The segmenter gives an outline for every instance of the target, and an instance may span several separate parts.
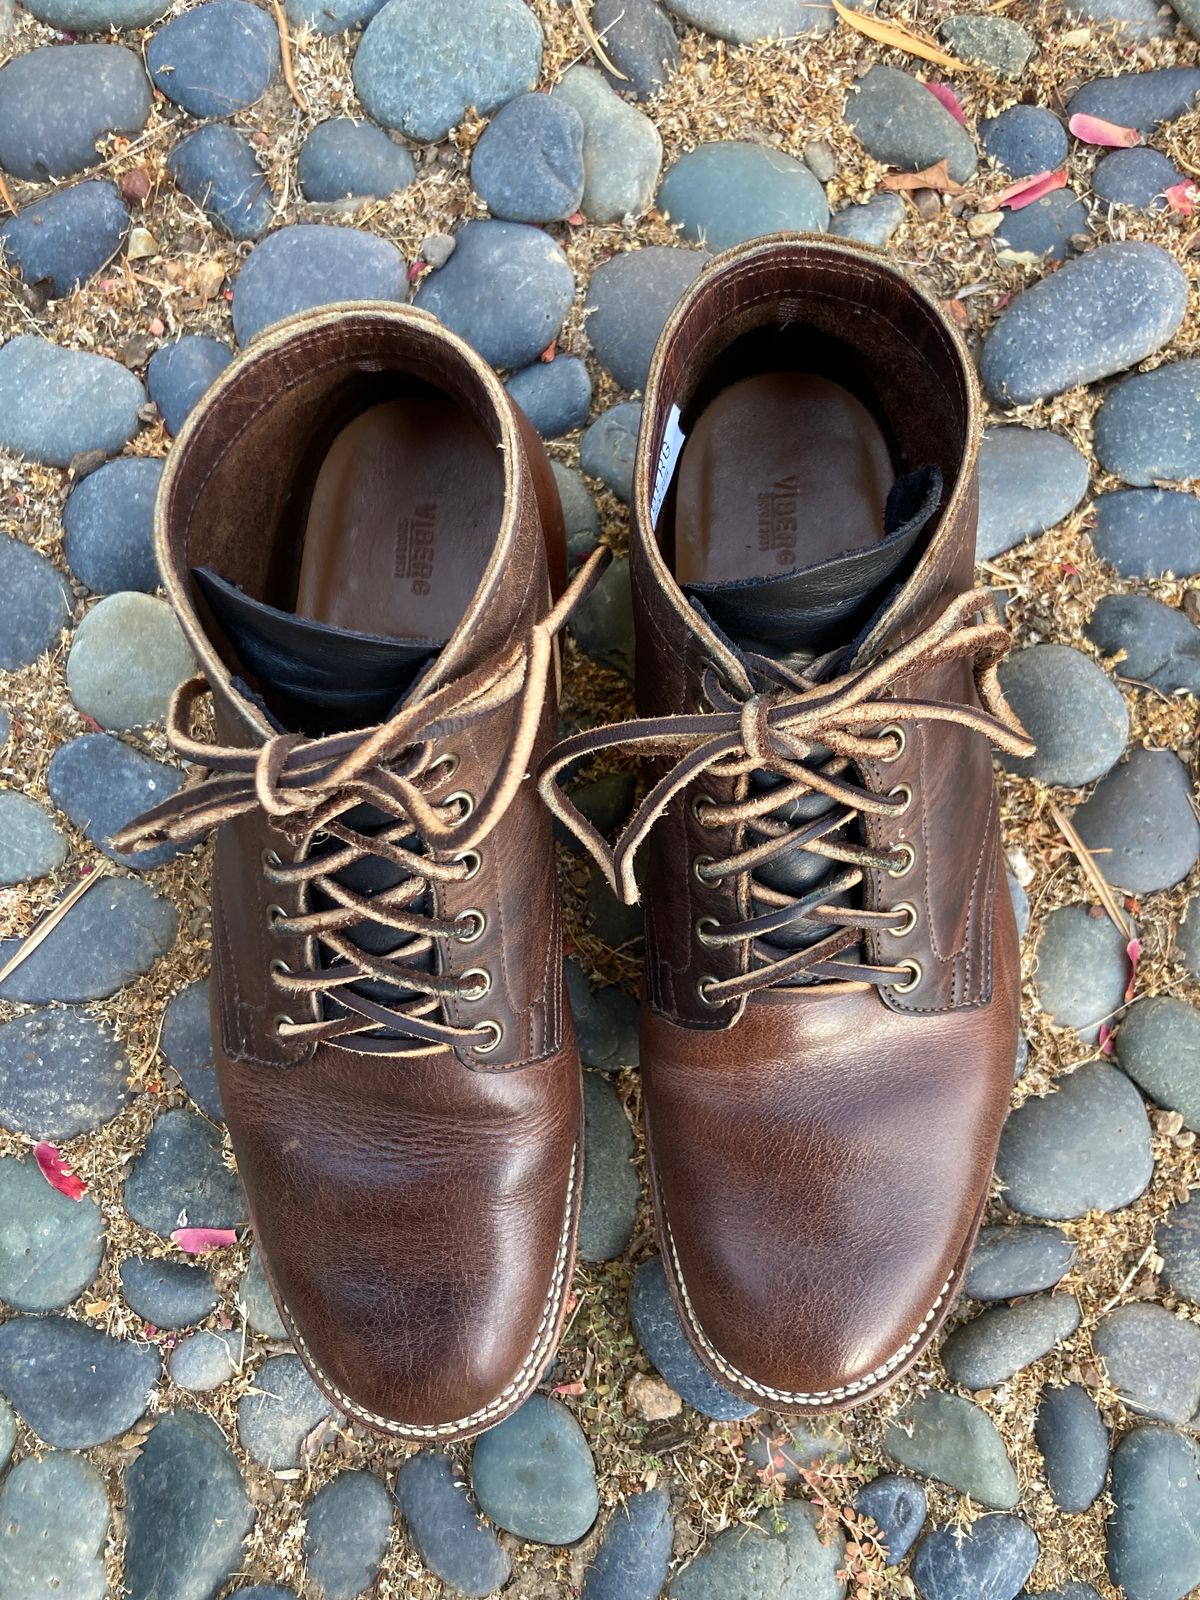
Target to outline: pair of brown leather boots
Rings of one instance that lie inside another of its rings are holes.
[[[716,1378],[749,1402],[787,1413],[839,1408],[874,1395],[919,1355],[952,1302],[978,1227],[1011,1082],[1018,1020],[1018,946],[1003,868],[988,741],[1017,754],[1030,749],[995,682],[1008,637],[988,595],[973,590],[978,400],[969,358],[940,310],[877,253],[822,238],[777,236],[718,257],[685,295],[662,333],[647,387],[632,502],[638,720],[558,743],[556,632],[605,559],[599,551],[568,584],[560,508],[544,450],[490,368],[425,312],[357,304],[305,316],[262,338],[227,371],[178,437],[163,480],[156,535],[163,580],[207,680],[215,725],[196,736],[197,680],[171,708],[176,750],[210,770],[122,838],[191,840],[219,826],[212,883],[214,1041],[225,1113],[275,1298],[312,1377],[350,1417],[401,1438],[445,1440],[483,1430],[517,1407],[543,1377],[568,1305],[583,1165],[580,1065],[565,994],[551,812],[571,826],[628,901],[639,897],[633,854],[646,835],[647,946],[641,1056],[653,1189],[666,1271],[688,1339]],[[613,744],[645,758],[646,795],[614,848],[573,809],[558,778]]]

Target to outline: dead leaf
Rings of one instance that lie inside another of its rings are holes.
[[[952,71],[968,72],[973,70],[964,63],[940,50],[935,46],[897,24],[884,22],[869,14],[850,10],[839,0],[832,0],[834,11],[841,20],[871,39],[934,63]]]
[[[969,193],[968,189],[951,178],[948,171],[948,159],[944,158],[933,165],[917,172],[887,174],[882,180],[882,188],[898,191],[910,191],[922,189],[933,189],[953,195],[963,195]]]

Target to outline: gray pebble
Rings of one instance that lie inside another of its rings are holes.
[[[483,1522],[449,1458],[437,1452],[425,1449],[409,1457],[401,1466],[396,1477],[395,1494],[410,1535],[425,1566],[454,1592],[471,1597],[485,1597],[505,1585],[511,1573],[511,1560],[490,1528]]]
[[[114,454],[137,433],[146,394],[141,382],[122,365],[104,356],[63,348],[35,335],[19,335],[0,348],[0,445],[43,464],[64,467],[80,454]]]
[[[616,986],[594,988],[574,959],[568,958],[564,963],[581,1058],[586,1065],[608,1073],[639,1064],[639,1009],[637,1001],[625,990]]]
[[[881,247],[889,243],[893,235],[905,219],[905,205],[900,196],[892,193],[881,193],[862,204],[850,205],[833,215],[829,224],[829,232],[833,235]]]
[[[1080,1322],[1079,1302],[1069,1293],[1034,1296],[1015,1305],[996,1305],[954,1329],[942,1344],[942,1363],[951,1381],[973,1390],[995,1388],[1046,1354],[1076,1331]]]
[[[1145,488],[1113,491],[1098,496],[1095,502],[1096,521],[1091,539],[1098,555],[1113,565],[1120,577],[1161,577],[1172,574],[1182,577],[1200,575],[1200,500],[1188,492]]]
[[[1039,1548],[1036,1536],[1026,1523],[1015,1516],[1001,1515],[977,1519],[965,1533],[961,1528],[934,1529],[924,1537],[914,1556],[910,1570],[912,1578],[924,1600],[1014,1600],[1037,1561]]]
[[[1095,1403],[1082,1385],[1073,1383],[1059,1388],[1047,1387],[1040,1402],[1035,1424],[1035,1438],[1043,1459],[1048,1485],[1058,1509],[1073,1514],[1082,1513],[1093,1504],[1103,1490],[1108,1470],[1109,1436]]]
[[[1108,1522],[1108,1571],[1126,1600],[1185,1600],[1200,1583],[1200,1445],[1166,1427],[1137,1427],[1120,1440],[1114,1456],[1112,1479],[1113,1512]]]
[[[1053,1227],[1038,1228],[1020,1225],[997,1225],[981,1229],[967,1272],[964,1285],[965,1294],[977,1300],[990,1301],[1022,1297],[1055,1286],[1072,1266],[1075,1258],[1074,1244],[1060,1229]]]
[[[612,561],[592,590],[575,610],[570,623],[572,635],[583,652],[629,678],[633,677],[634,657],[634,629],[630,570],[627,558],[619,558]]]
[[[1110,1021],[1121,1005],[1129,976],[1127,941],[1105,915],[1096,916],[1081,905],[1058,907],[1047,916],[1038,946],[1037,986],[1040,1005],[1057,1025],[1072,1027],[1087,1044],[1095,1043],[1100,1022]]]
[[[593,28],[603,38],[605,52],[623,77],[618,79],[605,72],[614,86],[623,93],[632,92],[638,100],[650,97],[667,83],[680,55],[679,43],[669,19],[655,0],[596,0],[591,15]]]
[[[594,1464],[584,1433],[571,1413],[559,1402],[536,1392],[524,1404],[477,1440],[472,1461],[472,1486],[479,1504],[494,1523],[519,1538],[545,1544],[566,1545],[582,1537],[594,1522],[599,1506]]]
[[[1174,21],[1155,0],[1066,0],[1065,7],[1068,17],[1096,22],[1106,32],[1110,30],[1120,39],[1138,43],[1169,36],[1174,31]]]
[[[111,1439],[126,1431],[143,1415],[162,1368],[157,1350],[126,1340],[118,1340],[83,1323],[60,1316],[14,1318],[0,1326],[0,1389],[43,1442],[64,1449],[84,1449]]]
[[[586,331],[598,361],[624,389],[637,390],[645,386],[655,345],[674,306],[711,258],[707,252],[660,246],[649,246],[616,254],[593,271],[588,287]]]
[[[1104,655],[1120,659],[1115,662],[1116,675],[1168,691],[1200,692],[1200,631],[1183,612],[1145,595],[1127,594],[1101,597],[1084,632]]]
[[[1183,181],[1183,176],[1169,159],[1159,151],[1146,147],[1115,149],[1098,161],[1093,174],[1093,190],[1097,199],[1108,205],[1127,207],[1139,211],[1158,211],[1166,209],[1165,190]]]
[[[13,177],[35,182],[71,176],[97,163],[97,142],[113,133],[136,135],[145,127],[152,106],[151,88],[138,55],[114,43],[45,46],[14,56],[0,71],[0,167]]]
[[[743,1445],[746,1461],[766,1483],[803,1484],[806,1471],[822,1464],[847,1464],[852,1459],[849,1445],[835,1423],[805,1422],[792,1419],[774,1426],[766,1420],[757,1424]]]
[[[727,1391],[711,1376],[695,1354],[684,1333],[671,1298],[661,1260],[656,1257],[641,1264],[633,1276],[629,1299],[630,1318],[639,1344],[662,1378],[696,1411],[717,1421],[735,1421],[751,1415],[755,1408]]]
[[[169,1358],[168,1366],[171,1379],[180,1387],[194,1393],[207,1393],[229,1381],[239,1369],[242,1357],[242,1339],[235,1331],[200,1329],[179,1341]]]
[[[172,903],[157,897],[146,883],[124,878],[109,878],[79,899],[27,959],[0,984],[0,997],[38,1005],[52,1000],[72,1004],[109,997],[131,979],[146,972],[173,946],[178,930],[178,914]],[[0,940],[0,968],[13,955],[21,940]]]
[[[1074,241],[1091,232],[1090,213],[1075,191],[1064,186],[1025,206],[1004,211],[1002,223],[993,237],[998,259],[1006,263],[1016,260],[1063,261],[1074,247]]]
[[[71,611],[70,591],[63,577],[44,556],[15,538],[0,534],[0,670],[11,671],[31,663],[57,643],[63,628],[69,626]]]
[[[176,436],[192,410],[232,360],[232,353],[226,345],[211,337],[192,334],[160,348],[152,357],[147,368],[147,385],[151,398],[158,407],[168,433]]]
[[[48,788],[55,805],[105,854],[124,865],[143,868],[164,863],[179,854],[178,846],[167,844],[136,852],[119,852],[111,846],[111,836],[151,807],[177,792],[183,781],[183,772],[150,758],[110,734],[86,734],[62,744],[52,757],[47,774]]]
[[[306,1526],[304,1548],[309,1578],[315,1583],[324,1600],[353,1600],[374,1585],[390,1536],[395,1502],[383,1482],[370,1471],[346,1470],[324,1485],[309,1503],[305,1511]]]
[[[201,1265],[141,1256],[129,1257],[121,1264],[120,1277],[123,1297],[130,1308],[145,1321],[161,1328],[173,1330],[189,1327],[202,1320],[214,1309],[219,1297],[210,1272]]]
[[[95,1279],[107,1238],[99,1209],[88,1194],[75,1201],[53,1189],[32,1159],[0,1159],[0,1301],[15,1311],[34,1312],[57,1310],[69,1304]]]
[[[1103,467],[1135,486],[1147,487],[1164,481],[1200,478],[1200,358],[1167,363],[1150,372],[1135,375],[1116,385],[1107,395],[1094,421],[1095,450]]]
[[[822,186],[803,163],[779,150],[746,141],[716,141],[699,145],[682,156],[666,174],[658,190],[657,207],[670,221],[681,226],[683,235],[694,242],[718,251],[765,235],[780,232],[825,231],[829,221],[829,208]]]
[[[280,68],[279,34],[269,12],[244,0],[210,0],[170,19],[149,41],[145,59],[155,86],[170,100],[198,118],[226,117],[249,107],[262,97]]]
[[[286,12],[290,21],[298,28],[305,28],[326,36],[350,30],[370,21],[382,7],[384,0],[286,0]]]
[[[590,1263],[614,1260],[624,1252],[632,1236],[640,1195],[640,1184],[634,1162],[634,1138],[622,1104],[610,1084],[597,1072],[584,1073],[584,1097],[586,1124],[584,1182],[578,1248],[581,1259]]]
[[[0,1526],[5,1534],[0,1550],[0,1592],[13,1598],[63,1594],[73,1600],[103,1600],[108,1592],[104,1556],[110,1518],[109,1500],[100,1471],[84,1458],[55,1451],[39,1457],[28,1457],[17,1463],[0,1488]]]
[[[188,1093],[201,1111],[216,1121],[225,1120],[214,1066],[210,1001],[210,980],[206,978],[190,985],[172,997],[166,1006],[160,1040],[160,1048],[169,1065],[178,1073]]]
[[[1177,1424],[1187,1424],[1200,1406],[1200,1326],[1153,1303],[1132,1303],[1117,1307],[1102,1317],[1092,1336],[1092,1346],[1110,1381],[1128,1408],[1142,1415]]]
[[[583,155],[585,179],[581,208],[588,220],[598,223],[617,222],[628,216],[640,216],[652,203],[662,163],[662,140],[654,123],[634,106],[620,97],[601,73],[586,65],[571,66],[553,92],[556,98],[574,107],[584,124]]]
[[[976,560],[991,560],[1027,539],[1057,525],[1074,510],[1088,490],[1089,472],[1087,460],[1071,441],[1049,430],[1011,426],[989,428],[984,433],[979,456],[979,515]]]
[[[67,662],[67,683],[74,704],[106,729],[125,730],[164,720],[172,692],[195,672],[195,662],[176,617],[166,601],[136,591],[113,594],[101,599],[77,626]]]
[[[580,463],[584,473],[598,478],[626,505],[631,497],[634,466],[641,415],[641,402],[621,401],[601,414],[585,431],[580,442]]]
[[[1113,77],[1098,78],[1081,87],[1068,104],[1069,116],[1084,113],[1148,134],[1160,123],[1174,120],[1193,108],[1200,94],[1200,68],[1183,66],[1130,72]]]
[[[344,116],[319,122],[306,137],[299,154],[297,171],[301,190],[310,202],[333,202],[347,198],[388,197],[404,189],[415,180],[416,168],[411,153],[379,127]]]
[[[143,27],[159,18],[167,8],[166,0],[31,0],[24,8],[40,21],[55,29],[70,33],[107,33],[111,31],[124,31]],[[0,26],[0,39],[4,32]]]
[[[1068,149],[1067,132],[1059,118],[1043,107],[1020,104],[1009,107],[996,116],[980,121],[979,132],[985,153],[1003,170],[1015,179],[1057,169],[1066,160]]]
[[[816,1509],[805,1501],[792,1499],[764,1509],[751,1525],[727,1528],[673,1579],[668,1591],[670,1600],[773,1600],[841,1600],[846,1588],[840,1575],[845,1559],[845,1539],[839,1527],[823,1534]]]
[[[333,1414],[334,1407],[317,1388],[299,1358],[293,1355],[280,1355],[269,1358],[256,1373],[253,1390],[239,1399],[237,1411],[238,1440],[255,1460],[272,1471],[294,1467],[299,1463],[301,1445],[316,1425]]]
[[[44,809],[34,800],[16,790],[0,790],[0,887],[35,881],[57,870],[67,858],[68,843]]]
[[[239,1300],[245,1309],[246,1321],[253,1331],[274,1341],[286,1341],[290,1337],[278,1311],[267,1280],[259,1247],[256,1242],[252,1249],[249,1263],[239,1289]]]
[[[497,112],[476,144],[471,159],[470,173],[472,184],[495,218],[518,222],[533,223],[564,220],[578,211],[584,193],[584,124],[577,110],[559,95],[530,93],[517,96]]]
[[[963,184],[975,173],[977,158],[973,138],[917,79],[897,68],[876,64],[869,69],[848,95],[844,114],[846,122],[875,160],[909,171],[923,170],[946,157],[951,178]]]
[[[1028,31],[1018,23],[1004,16],[965,14],[948,18],[941,26],[941,34],[952,54],[965,61],[983,66],[999,76],[1010,78],[1018,78],[1035,52],[1035,43]]]
[[[119,252],[129,225],[129,213],[112,182],[92,179],[67,189],[57,190],[22,208],[18,215],[0,227],[0,245],[9,264],[17,270],[27,285],[46,284],[53,298],[61,298],[91,278]]]
[[[86,1014],[57,1010],[28,1012],[0,1025],[0,1125],[38,1139],[64,1140],[101,1125],[128,1104],[127,1063],[122,1049],[106,1025]]]
[[[825,34],[835,24],[836,16],[827,0],[817,3],[812,0],[668,0],[668,9],[681,19],[716,37],[742,44],[763,40],[791,39],[800,34]],[[851,9],[863,9],[856,0]]]
[[[1011,707],[1039,748],[1031,758],[1000,757],[1006,769],[1047,783],[1077,787],[1090,783],[1108,772],[1122,756],[1129,738],[1129,714],[1122,693],[1090,656],[1071,647],[1052,643],[1021,648],[1000,665],[1000,683]]]
[[[151,592],[158,587],[159,579],[153,548],[153,524],[155,501],[164,463],[156,458],[121,457],[88,474],[71,490],[63,510],[64,552],[74,574],[97,595],[132,590]]]
[[[1112,770],[1074,814],[1074,824],[1085,845],[1094,852],[1107,852],[1100,857],[1104,877],[1116,887],[1138,894],[1173,886],[1184,878],[1200,855],[1200,826],[1192,806],[1193,787],[1187,769],[1172,751],[1138,748],[1132,750],[1126,762]]]
[[[1016,1504],[1019,1490],[1016,1475],[996,1426],[976,1403],[935,1389],[908,1403],[886,1427],[882,1448],[892,1460],[926,1478],[933,1478],[993,1509],[1008,1510]]]
[[[614,1510],[584,1580],[580,1600],[657,1600],[665,1582],[671,1558],[674,1530],[669,1498],[664,1490],[656,1488],[635,1493]]]
[[[245,345],[271,325],[304,311],[343,301],[403,301],[407,295],[404,264],[396,248],[385,239],[353,229],[323,224],[294,224],[273,232],[256,247],[241,269],[233,294],[233,325],[239,344]]]
[[[1167,994],[1142,998],[1127,1013],[1117,1034],[1116,1049],[1119,1065],[1157,1104],[1180,1113],[1187,1128],[1200,1131],[1200,1010],[1184,1000]]]
[[[243,132],[223,124],[209,124],[188,135],[172,150],[166,166],[179,189],[228,235],[235,240],[256,240],[269,228],[274,214],[274,201],[268,177],[257,160],[254,148]]]
[[[856,1493],[852,1504],[857,1514],[871,1517],[886,1550],[888,1567],[895,1567],[905,1558],[923,1527],[927,1514],[927,1497],[921,1485],[901,1475],[881,1473]]]
[[[1157,1225],[1154,1242],[1156,1251],[1163,1259],[1162,1281],[1173,1293],[1194,1304],[1200,1305],[1200,1193],[1193,1193],[1185,1202],[1175,1205]]]
[[[551,362],[536,362],[513,374],[504,385],[542,438],[556,438],[585,425],[590,407],[592,391],[591,379],[585,361],[575,356],[557,355]]]
[[[135,1158],[125,1184],[124,1201],[128,1214],[141,1225],[165,1237],[180,1227],[235,1228],[246,1222],[246,1204],[236,1175],[225,1166],[221,1136],[206,1119],[189,1109],[172,1109],[161,1114],[153,1125],[142,1153]]]

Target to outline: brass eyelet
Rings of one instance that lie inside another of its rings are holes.
[[[261,865],[265,874],[282,868],[284,864],[277,851],[272,848],[262,850],[261,859]]]
[[[450,779],[458,770],[460,763],[460,758],[458,754],[453,752],[447,752],[437,756],[425,769],[425,776],[429,778],[441,768],[446,769],[443,775],[435,780],[439,784]]]
[[[446,806],[458,804],[462,807],[461,814],[458,820],[463,823],[472,815],[475,809],[475,798],[465,790],[458,790],[446,796],[440,803]]]
[[[911,972],[911,978],[906,982],[896,982],[891,985],[894,993],[901,994],[909,993],[916,989],[923,979],[923,968],[919,962],[909,957],[896,964],[901,968]]]
[[[491,1043],[473,1045],[474,1054],[483,1055],[492,1053],[499,1047],[504,1035],[503,1027],[496,1020],[488,1019],[477,1024],[476,1032],[488,1032],[491,1036]]]
[[[452,857],[452,864],[461,864],[466,865],[468,869],[460,881],[469,881],[477,875],[482,865],[482,858],[478,850],[469,849],[459,853]]]
[[[712,998],[710,990],[719,980],[711,975],[699,978],[696,985],[698,997],[704,1005],[714,1008],[720,1008],[725,1002],[719,998]]]
[[[487,919],[484,913],[476,908],[469,908],[458,913],[455,919],[456,923],[465,923],[465,926],[454,930],[451,936],[461,943],[473,943],[481,937],[487,927]]]
[[[913,931],[918,921],[918,914],[916,906],[912,902],[904,901],[897,904],[889,910],[896,914],[903,914],[905,921],[898,926],[889,927],[886,931],[894,937],[905,937]]]
[[[276,932],[278,923],[286,918],[287,914],[284,908],[278,904],[272,903],[266,909],[266,919],[268,927],[272,932]]]
[[[695,920],[694,931],[699,942],[709,948],[716,948],[720,942],[711,937],[704,929],[709,928],[720,928],[719,920],[710,916],[703,916]]]
[[[472,988],[462,990],[461,999],[472,1003],[481,1000],[492,990],[492,976],[489,970],[481,968],[469,968],[459,975],[463,982],[470,979],[479,980]]]
[[[281,976],[287,976],[292,974],[292,969],[288,963],[281,958],[273,958],[269,965],[269,970],[272,976],[276,977]]]
[[[894,854],[902,857],[902,864],[895,866],[887,866],[886,871],[888,876],[894,879],[900,879],[906,877],[912,869],[915,861],[915,849],[907,840],[896,845]]]
[[[897,817],[906,814],[911,807],[913,796],[913,791],[911,785],[904,783],[900,783],[892,788],[888,793],[887,798],[891,799],[903,796],[903,804],[890,814]]]
[[[714,858],[708,855],[700,855],[694,858],[692,866],[693,874],[698,882],[711,889],[717,880],[706,875],[706,869],[714,865]]]
[[[692,798],[690,807],[693,818],[701,827],[710,828],[714,825],[704,820],[700,813],[701,808],[706,806],[711,807],[715,806],[717,802],[707,793],[698,793]]]
[[[294,1020],[291,1016],[284,1014],[276,1014],[273,1019],[273,1027],[276,1034],[282,1038],[282,1030],[284,1026],[297,1026]]]
[[[898,760],[905,752],[907,741],[905,729],[898,723],[889,723],[880,729],[878,737],[893,736],[897,741],[897,748],[893,754],[878,757],[881,763],[890,764]]]

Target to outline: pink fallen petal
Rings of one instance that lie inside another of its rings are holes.
[[[1100,1050],[1106,1056],[1113,1055],[1114,1045],[1112,1031],[1106,1023],[1100,1023],[1098,1031],[1098,1042]]]
[[[237,1235],[234,1229],[197,1228],[180,1228],[172,1232],[171,1239],[185,1254],[200,1254],[234,1245],[237,1241]]]
[[[74,1201],[79,1201],[86,1192],[86,1184],[75,1175],[58,1149],[51,1144],[43,1142],[37,1144],[34,1151],[35,1161],[44,1178],[59,1192]]]
[[[965,129],[967,125],[966,119],[960,104],[953,90],[948,84],[931,82],[926,82],[925,87],[954,118]]]
[[[1194,215],[1197,203],[1200,199],[1200,188],[1195,181],[1186,180],[1165,189],[1164,195],[1171,210],[1189,218]]]
[[[1127,943],[1126,952],[1130,965],[1130,975],[1124,997],[1126,1004],[1130,1003],[1134,999],[1137,971],[1142,952],[1141,941],[1135,936]]]
[[[1138,145],[1141,141],[1141,135],[1137,129],[1119,125],[1085,113],[1077,113],[1069,119],[1068,127],[1072,135],[1084,142],[1105,147],[1128,148]]]
[[[1003,190],[990,201],[991,210],[1002,207],[1015,211],[1035,202],[1051,192],[1065,186],[1067,181],[1066,168],[1054,172],[1046,171],[1023,179]]]

